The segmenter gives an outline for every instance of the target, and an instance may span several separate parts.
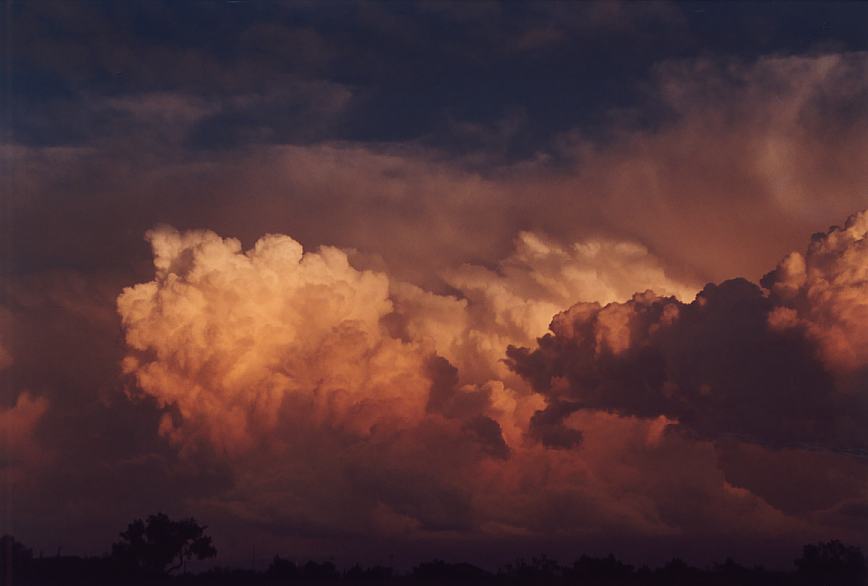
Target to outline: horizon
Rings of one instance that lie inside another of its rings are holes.
[[[488,560],[480,564],[439,558],[397,561],[390,553],[388,561],[378,560],[363,563],[326,556],[314,559],[275,554],[258,557],[254,545],[247,563],[217,564],[218,554],[207,528],[194,519],[172,519],[161,512],[132,521],[105,553],[88,556],[64,554],[59,547],[54,555],[37,552],[8,535],[0,536],[3,555],[0,561],[4,584],[20,583],[29,584],[54,583],[60,578],[90,581],[174,580],[192,577],[205,580],[237,581],[249,577],[274,581],[360,581],[381,583],[408,579],[433,583],[456,580],[460,582],[499,581],[540,583],[579,579],[582,583],[609,583],[617,578],[619,583],[668,583],[694,579],[722,584],[735,579],[748,580],[752,583],[813,584],[816,579],[836,579],[842,584],[862,584],[868,572],[868,566],[861,548],[835,540],[804,545],[788,566],[746,564],[729,556],[699,565],[676,556],[656,564],[634,564],[611,553],[598,555],[575,553],[565,561],[545,554],[521,555],[503,563]],[[178,541],[172,545],[170,534],[184,525],[195,528],[182,547]],[[136,523],[140,525],[144,543],[133,537]],[[151,528],[162,523],[162,529],[150,534]]]

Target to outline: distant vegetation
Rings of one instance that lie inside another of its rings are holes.
[[[331,562],[295,562],[277,555],[264,572],[227,568],[217,568],[194,574],[185,572],[187,561],[213,558],[217,552],[206,530],[193,519],[173,520],[161,513],[131,522],[107,555],[96,557],[56,556],[35,558],[31,550],[10,536],[0,538],[0,582],[3,586],[52,585],[123,585],[128,584],[253,585],[361,583],[369,586],[411,584],[431,585],[476,584],[495,586],[551,585],[556,586],[665,586],[863,586],[868,584],[865,557],[859,548],[836,541],[806,545],[790,571],[772,571],[758,566],[745,567],[730,559],[710,567],[695,568],[677,558],[658,568],[636,567],[624,563],[612,556],[602,557],[581,556],[570,565],[563,565],[545,556],[516,561],[492,573],[467,563],[449,563],[437,560],[420,564],[408,573],[400,574],[388,567],[356,565],[342,572]]]

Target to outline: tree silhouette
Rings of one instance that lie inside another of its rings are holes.
[[[822,579],[838,585],[862,584],[866,576],[866,560],[859,547],[845,544],[837,540],[809,545],[804,546],[802,556],[795,561],[799,573],[810,583]]]
[[[137,519],[129,524],[126,531],[120,533],[121,541],[112,546],[112,558],[130,568],[146,574],[169,574],[183,567],[186,561],[194,558],[200,560],[214,557],[217,552],[212,543],[211,537],[204,534],[207,527],[199,525],[193,518],[174,521],[162,512],[148,517],[146,521]]]

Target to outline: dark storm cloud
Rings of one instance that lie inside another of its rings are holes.
[[[544,430],[557,413],[581,409],[602,409],[625,415],[651,418],[663,415],[703,437],[730,435],[771,444],[815,443],[828,441],[839,417],[850,415],[834,392],[833,381],[816,356],[816,348],[796,333],[770,331],[767,321],[773,306],[758,287],[740,279],[707,286],[690,305],[672,299],[640,296],[622,306],[577,306],[557,316],[551,325],[553,332],[540,339],[538,350],[514,349],[507,351],[517,372],[533,382],[534,388],[553,400],[546,417],[533,420]]]
[[[862,383],[853,387],[853,372],[863,372],[865,364],[860,341],[868,304],[861,278],[866,266],[865,244],[866,213],[851,217],[843,228],[833,228],[825,234],[816,234],[805,256],[793,253],[762,281],[774,294],[746,280],[736,279],[706,286],[690,304],[645,292],[622,304],[580,303],[554,317],[550,333],[539,339],[537,348],[509,348],[510,366],[549,399],[549,406],[532,420],[532,429],[547,443],[552,425],[562,424],[568,414],[585,408],[644,418],[667,417],[677,427],[704,439],[734,438],[771,447],[819,447],[851,454],[865,453],[868,441],[863,429],[868,419],[868,403]]]
[[[449,119],[471,125],[489,126],[519,110],[528,118],[525,131],[511,138],[504,154],[511,159],[529,157],[565,128],[580,127],[601,137],[608,133],[607,113],[614,109],[629,110],[648,100],[642,88],[655,62],[681,58],[699,50],[755,58],[771,42],[784,51],[805,51],[828,35],[838,34],[849,50],[864,48],[865,39],[850,28],[860,19],[858,5],[833,10],[819,6],[798,10],[783,7],[773,18],[760,6],[751,22],[763,24],[763,35],[741,37],[735,46],[728,31],[743,24],[746,14],[730,10],[731,26],[721,26],[721,8],[711,5],[702,9],[665,3],[622,4],[618,2],[569,4],[465,3],[417,3],[398,6],[375,3],[340,4],[191,2],[180,6],[166,2],[131,3],[13,3],[10,64],[13,119],[17,140],[32,144],[76,144],[99,135],[102,127],[88,112],[88,104],[99,97],[164,92],[192,94],[206,100],[292,94],[299,83],[325,83],[349,89],[359,98],[340,127],[321,130],[318,138],[385,141],[420,139],[461,152],[481,146],[444,130]],[[235,110],[235,132],[221,138],[235,145],[298,140],[291,126],[278,124],[268,132],[240,132],[246,124],[260,126],[262,110],[254,106]],[[793,27],[826,21],[830,26],[793,35]],[[304,112],[291,97],[274,114]]]

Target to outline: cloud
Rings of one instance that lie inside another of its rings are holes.
[[[539,148],[540,158],[475,166],[459,155],[415,141],[389,144],[335,141],[292,123],[303,144],[267,144],[279,123],[269,113],[249,124],[235,114],[245,107],[265,113],[285,102],[278,90],[248,104],[243,93],[222,98],[219,114],[205,116],[198,125],[165,125],[166,115],[179,108],[192,113],[216,105],[194,94],[149,93],[89,107],[101,113],[133,108],[137,115],[111,115],[112,129],[74,149],[16,148],[8,155],[16,170],[14,247],[21,262],[33,266],[128,265],[130,257],[145,261],[138,234],[161,221],[182,227],[207,226],[219,232],[235,234],[248,244],[264,232],[288,233],[310,245],[331,244],[381,256],[389,273],[429,289],[444,285],[439,276],[463,264],[490,266],[512,254],[516,233],[530,232],[566,250],[575,242],[598,240],[642,242],[674,279],[689,282],[742,275],[755,279],[813,230],[865,205],[864,175],[868,117],[863,109],[865,55],[857,53],[762,59],[748,63],[696,61],[661,64],[650,97],[666,115],[650,128],[631,119],[629,113],[614,113],[609,138],[595,142],[576,129]],[[211,131],[261,132],[264,137],[237,149]],[[75,231],[67,246],[25,236],[48,227],[57,235]],[[311,99],[318,104],[333,103],[312,90]],[[190,148],[199,138],[206,149]]]
[[[305,253],[299,243],[286,236],[266,235],[244,252],[239,241],[206,231],[178,232],[166,227],[149,232],[155,267],[154,280],[125,289],[117,300],[130,352],[122,368],[134,377],[139,396],[154,397],[165,410],[159,431],[193,462],[224,461],[234,473],[234,491],[213,506],[253,520],[272,515],[316,533],[354,532],[379,527],[383,515],[400,517],[420,532],[449,530],[472,523],[469,496],[457,481],[486,458],[507,459],[509,452],[498,422],[489,415],[492,391],[459,388],[452,367],[424,343],[392,337],[382,320],[393,310],[386,274],[352,268],[345,252],[329,246]],[[434,444],[443,456],[433,456]]]
[[[417,139],[396,143],[339,141],[322,129],[341,122],[342,104],[355,93],[335,82],[293,82],[264,93],[238,91],[215,98],[189,91],[150,91],[103,99],[94,94],[87,108],[106,130],[70,149],[18,147],[8,154],[16,171],[14,247],[21,262],[33,266],[108,264],[113,268],[127,266],[130,258],[145,260],[138,234],[161,221],[182,227],[207,226],[219,232],[235,234],[248,244],[264,232],[288,233],[310,245],[331,244],[381,256],[390,273],[430,289],[443,284],[437,276],[466,263],[489,266],[512,253],[514,236],[523,231],[542,236],[564,249],[576,242],[596,239],[644,243],[674,280],[723,280],[740,274],[755,279],[814,230],[865,206],[866,165],[860,153],[868,152],[868,119],[864,107],[866,57],[861,52],[811,56],[769,57],[752,61],[694,60],[661,63],[648,90],[654,113],[612,111],[605,140],[595,140],[578,128],[550,138],[525,160],[473,164],[472,157]],[[26,236],[48,226],[53,234],[77,233],[66,246]],[[242,148],[226,136],[252,134]],[[179,116],[191,122],[166,124]],[[320,117],[317,107],[336,113]],[[71,119],[66,109],[57,117]]]
[[[578,301],[592,301],[604,304],[628,299],[634,291],[649,289],[687,299],[695,295],[695,288],[670,278],[659,260],[643,246],[635,242],[604,239],[588,239],[563,246],[539,234],[523,231],[515,238],[514,251],[491,267],[467,263],[442,271],[443,281],[459,295],[454,297],[431,293],[415,286],[399,282],[392,287],[397,312],[402,315],[404,329],[411,337],[432,340],[438,352],[459,367],[463,381],[483,382],[489,379],[510,380],[510,374],[501,361],[507,345],[528,344],[546,332],[552,314]]]
[[[4,484],[11,479],[13,482],[20,477],[20,467],[36,464],[43,456],[33,437],[35,427],[48,408],[48,401],[44,398],[35,396],[25,390],[19,394],[14,406],[0,410],[0,426],[4,430],[2,450],[3,460],[0,464],[4,474]]]
[[[588,241],[566,248],[529,233],[520,235],[515,252],[492,269],[466,265],[445,276],[457,294],[440,295],[403,282],[386,273],[354,267],[347,252],[328,246],[309,252],[289,236],[267,235],[245,251],[239,241],[207,231],[181,232],[164,226],[148,233],[154,257],[154,275],[150,281],[124,289],[117,302],[129,351],[122,367],[133,379],[130,396],[155,399],[163,411],[159,432],[193,470],[225,466],[228,484],[187,502],[210,517],[291,532],[328,543],[362,533],[375,543],[439,543],[454,538],[480,543],[532,543],[552,534],[574,544],[605,533],[675,538],[694,531],[806,536],[812,529],[804,511],[854,498],[853,485],[843,483],[833,497],[795,504],[759,480],[755,495],[751,466],[761,457],[732,449],[723,460],[717,440],[735,435],[734,441],[790,442],[825,413],[823,386],[800,402],[779,405],[771,419],[756,385],[766,385],[773,401],[782,399],[790,380],[826,382],[823,366],[804,357],[809,338],[771,329],[767,321],[770,302],[758,287],[741,280],[707,288],[691,303],[646,292],[624,302],[613,301],[639,281],[669,292],[690,290],[669,279],[651,254],[637,244]],[[463,374],[450,357],[471,351],[465,340],[488,337],[493,347],[481,374],[497,373],[493,348],[498,340],[529,337],[539,326],[537,311],[575,296],[609,303],[582,302],[559,316],[536,352],[510,350],[514,369],[533,384],[516,387],[507,379]],[[679,388],[656,382],[655,350],[668,360]],[[794,366],[786,378],[752,369],[771,357],[773,365]],[[730,339],[752,339],[733,355],[722,350]],[[589,393],[571,383],[597,381]],[[763,499],[786,503],[786,514]],[[731,369],[731,361],[744,362],[746,370]],[[827,478],[835,478],[837,464],[831,463]]]
[[[265,236],[251,250],[243,254],[238,240],[220,238],[212,232],[179,233],[163,227],[148,234],[155,254],[156,280],[124,290],[117,302],[130,347],[144,355],[127,357],[123,368],[133,375],[144,392],[177,409],[181,422],[176,426],[169,417],[163,420],[162,433],[179,439],[200,432],[220,450],[233,454],[249,451],[254,441],[283,424],[281,415],[295,419],[300,417],[365,436],[383,419],[396,426],[417,421],[424,413],[429,382],[421,375],[424,351],[385,334],[379,320],[391,310],[386,275],[352,269],[345,254],[334,247],[304,254],[301,245],[286,236]]]
[[[44,449],[37,441],[34,435],[36,427],[48,408],[49,403],[47,399],[25,390],[18,392],[13,405],[6,407],[0,406],[0,471],[0,492],[9,498],[20,484],[27,484],[33,481],[32,472],[46,461],[47,454]],[[0,371],[4,370],[14,363],[14,359],[0,337]],[[8,317],[0,310],[0,324],[4,325]]]
[[[808,55],[766,56],[754,60],[712,59],[670,60],[656,64],[654,84],[648,97],[662,112],[660,124],[642,125],[643,113],[627,111],[614,115],[612,123],[614,140],[599,146],[577,131],[565,134],[566,150],[575,156],[575,175],[563,184],[562,201],[583,195],[584,206],[600,210],[605,224],[641,240],[667,261],[700,268],[707,279],[720,280],[741,275],[756,279],[787,250],[791,250],[820,223],[831,223],[866,205],[865,191],[868,120],[865,104],[868,58],[861,52]]]
[[[849,217],[843,227],[833,227],[826,233],[815,234],[805,254],[794,252],[787,256],[763,281],[778,306],[769,318],[772,325],[779,329],[802,328],[818,343],[823,360],[835,373],[852,378],[868,366],[868,240],[868,213],[863,212]],[[855,390],[865,393],[865,386]],[[850,380],[848,384],[858,384],[856,380]]]
[[[790,255],[763,281],[771,292],[741,278],[706,286],[691,304],[650,293],[636,294],[630,302],[609,304],[579,303],[554,317],[550,330],[533,349],[512,347],[508,351],[511,366],[548,399],[548,408],[534,417],[535,428],[543,441],[558,442],[547,438],[575,411],[589,409],[647,418],[666,416],[679,428],[704,438],[734,437],[768,446],[816,446],[833,450],[858,451],[868,447],[863,425],[868,419],[868,404],[863,388],[854,393],[836,383],[836,371],[864,367],[860,343],[866,303],[862,274],[865,263],[865,211],[849,218],[845,229],[836,228],[814,237],[806,256]]]
[[[825,531],[852,531],[855,526],[843,510],[859,510],[866,500],[868,398],[864,382],[866,357],[862,351],[865,313],[866,211],[851,216],[844,225],[814,235],[805,254],[791,253],[757,285],[741,278],[707,285],[691,303],[646,292],[620,304],[579,303],[553,317],[551,331],[530,348],[509,347],[509,366],[545,398],[546,406],[531,417],[527,434],[544,446],[569,453],[584,451],[591,417],[637,418],[648,422],[648,442],[674,458],[673,442],[707,446],[725,492],[758,498],[787,518]],[[655,497],[653,511],[666,511],[665,499]],[[770,527],[782,525],[766,515]]]

